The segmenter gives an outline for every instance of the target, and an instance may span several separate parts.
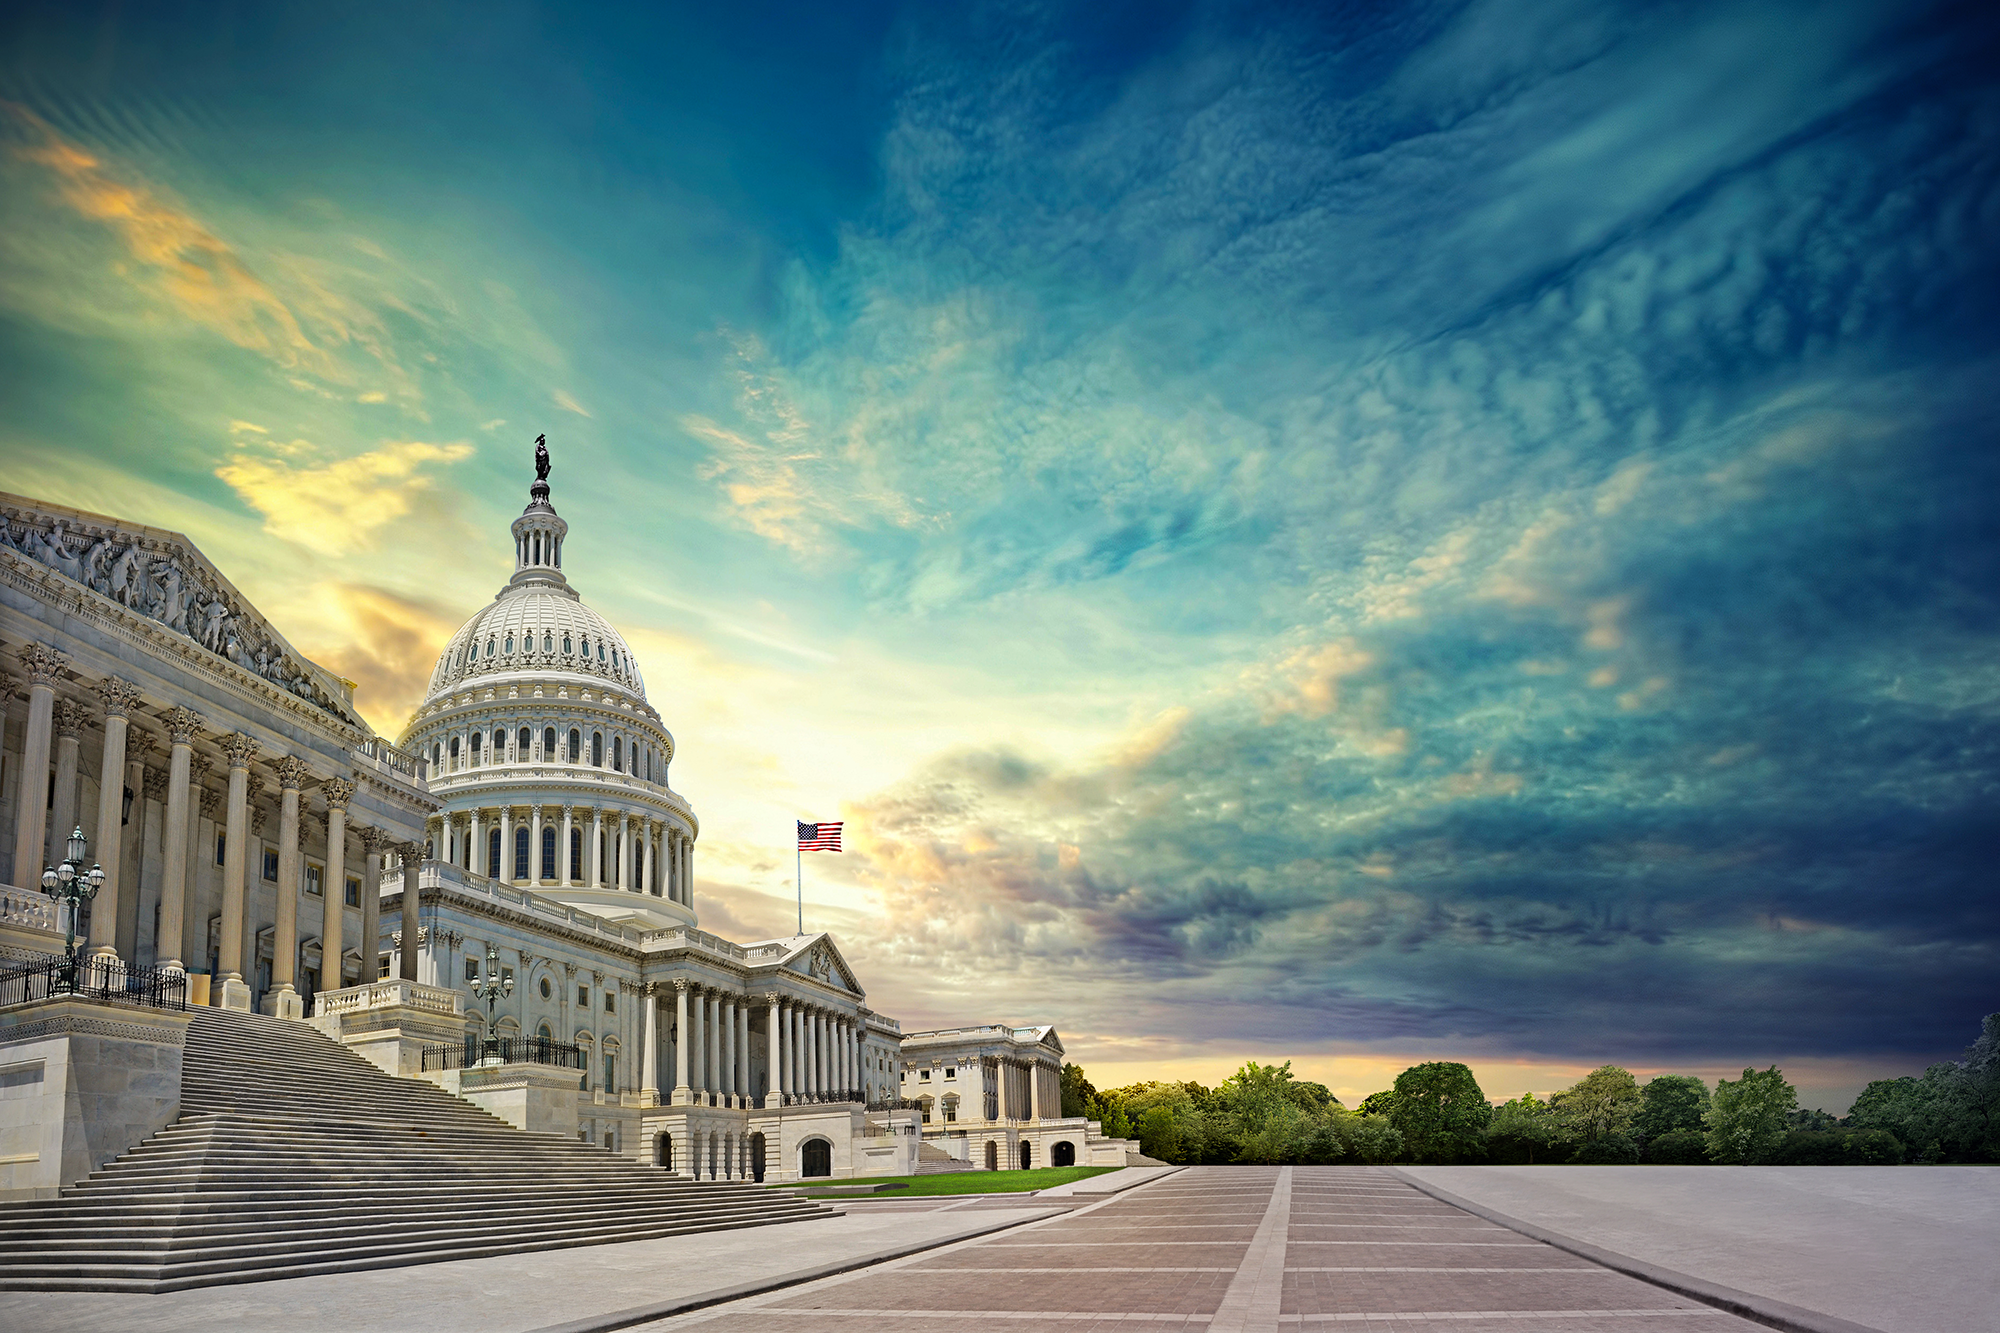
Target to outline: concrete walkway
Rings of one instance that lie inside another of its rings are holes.
[[[0,1332],[14,1333],[268,1333],[528,1333],[710,1293],[739,1295],[783,1281],[805,1280],[847,1265],[914,1251],[1059,1214],[1072,1205],[1035,1206],[1025,1198],[1016,1207],[951,1208],[965,1200],[941,1198],[929,1210],[908,1209],[628,1243],[153,1294],[0,1292]]]
[[[1402,1167],[1399,1171],[1476,1204],[1558,1234],[1661,1267],[1891,1333],[1997,1333],[2000,1322],[2000,1169],[1975,1167],[1483,1167]]]

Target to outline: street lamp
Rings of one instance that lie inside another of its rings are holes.
[[[82,866],[89,846],[79,825],[66,842],[66,857],[59,866],[44,868],[42,886],[47,894],[65,904],[67,931],[65,961],[62,971],[62,984],[74,992],[77,982],[76,926],[81,905],[95,896],[106,878],[101,866],[93,865],[86,871]]]
[[[472,988],[475,996],[486,1001],[489,1007],[489,1028],[494,1029],[497,1025],[495,1014],[498,999],[510,995],[514,984],[512,974],[500,975],[498,949],[489,944],[485,959],[485,977]]]

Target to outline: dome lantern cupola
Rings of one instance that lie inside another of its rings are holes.
[[[511,526],[516,546],[516,565],[509,585],[518,585],[532,581],[542,581],[567,586],[561,570],[562,545],[567,533],[567,523],[557,514],[549,500],[550,488],[544,472],[531,486],[529,504]]]

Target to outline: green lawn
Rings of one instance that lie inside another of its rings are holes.
[[[805,1197],[824,1198],[904,1198],[916,1196],[991,1194],[1039,1190],[1121,1169],[1117,1167],[1067,1167],[1004,1171],[977,1171],[897,1178],[908,1188],[886,1190],[879,1194],[846,1194],[822,1190],[811,1191]],[[836,1183],[842,1184],[866,1184],[885,1183],[873,1177]]]

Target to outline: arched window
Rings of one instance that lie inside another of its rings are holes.
[[[546,654],[553,652],[553,637],[552,633],[545,631],[543,637],[542,651]]]
[[[650,782],[652,779],[653,751],[650,745],[645,748],[645,779]]]
[[[545,826],[542,830],[539,873],[537,879],[552,879],[556,877],[557,830],[552,826]]]
[[[506,762],[506,734],[504,730],[496,728],[493,734],[493,763],[498,764]]]
[[[518,732],[517,739],[517,760],[525,762],[531,758],[532,740],[532,734],[529,728],[521,727]]]
[[[581,651],[583,656],[588,657],[590,653],[590,643],[587,635],[580,638]]]
[[[458,737],[454,736],[449,739],[448,755],[453,767],[457,766],[460,753],[460,742]]]
[[[481,743],[482,737],[481,733],[475,732],[470,735],[470,766],[478,766],[481,761]]]
[[[574,763],[579,762],[581,754],[581,742],[580,731],[574,728],[570,730],[567,751],[565,758],[566,762]]]
[[[562,650],[564,654],[573,654],[573,643],[570,634],[566,632],[563,638],[563,646]]]
[[[612,766],[614,770],[622,770],[622,738],[614,736],[612,744]]]
[[[489,830],[486,867],[486,875],[497,878],[500,873],[502,846],[499,828],[495,826]]]
[[[543,758],[545,762],[555,762],[557,758],[557,733],[553,727],[549,727],[544,730],[543,745]]]
[[[606,652],[604,643],[600,640],[597,650],[597,656],[600,663],[603,663],[606,659]]]
[[[515,650],[515,636],[510,632],[505,638],[504,651],[511,656]]]
[[[570,840],[568,873],[564,878],[571,880],[578,880],[582,879],[583,834],[580,828],[572,827]]]
[[[495,655],[496,649],[496,643],[494,638],[490,635],[485,648],[486,656],[490,658]]]
[[[594,732],[592,742],[592,765],[598,767],[602,767],[604,758],[604,739],[601,732]]]
[[[513,863],[512,878],[517,881],[528,879],[530,875],[530,830],[526,825],[515,827],[514,834]]]

